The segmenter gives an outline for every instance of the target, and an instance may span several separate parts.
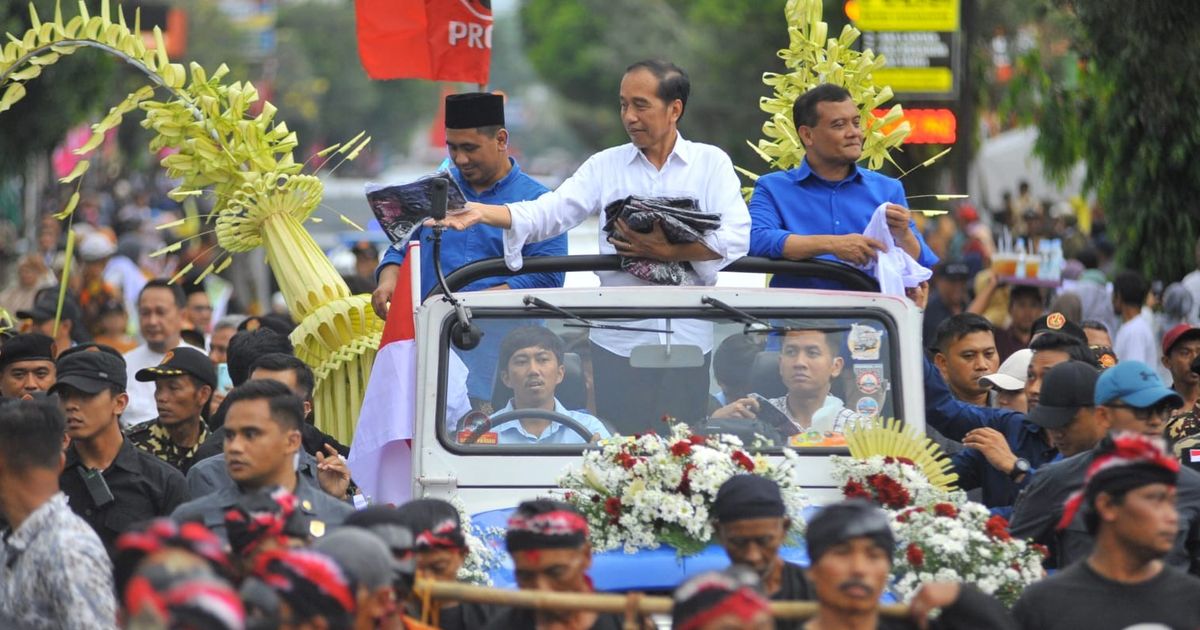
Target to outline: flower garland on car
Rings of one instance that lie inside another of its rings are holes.
[[[467,546],[467,553],[465,559],[456,576],[460,582],[485,586],[493,586],[490,572],[502,565],[500,555],[495,547],[496,541],[503,541],[504,531],[496,528],[483,532],[477,532],[470,515],[467,511],[465,504],[459,496],[455,495],[448,500],[459,512],[460,527]]]
[[[949,463],[943,454],[914,429],[894,421],[879,421],[856,439],[849,439],[852,458],[833,456],[832,461],[834,478],[846,498],[872,501],[887,510],[892,520],[892,528],[899,542],[893,564],[893,589],[898,596],[908,601],[924,583],[949,580],[971,583],[1010,606],[1017,600],[1024,588],[1045,575],[1041,564],[1047,551],[1041,545],[1015,539],[1009,533],[1007,519],[991,513],[985,506],[968,500],[965,493],[953,488],[944,472]],[[930,480],[930,471],[941,479],[938,484]],[[920,463],[908,456],[919,453]]]
[[[784,448],[784,462],[773,462],[765,456],[747,451],[737,437],[729,435],[705,436],[692,434],[685,424],[672,424],[669,435],[646,434],[630,437],[617,436],[602,442],[600,449],[585,452],[580,468],[570,468],[557,482],[567,491],[564,498],[588,518],[593,547],[600,551],[622,548],[629,554],[641,549],[654,549],[666,544],[674,547],[681,556],[693,555],[708,546],[712,537],[711,508],[719,487],[733,475],[747,473],[764,476],[778,482],[795,529],[802,523],[801,512],[808,501],[794,480],[792,469],[799,456]]]

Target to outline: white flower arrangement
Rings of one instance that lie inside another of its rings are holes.
[[[741,473],[750,473],[770,478],[778,483],[795,527],[802,527],[801,513],[808,501],[793,478],[792,469],[799,456],[787,449],[783,451],[785,461],[777,464],[761,454],[750,454],[735,435],[705,436],[693,435],[685,424],[673,424],[669,435],[648,434],[631,437],[618,436],[602,442],[600,449],[585,452],[579,469],[568,469],[557,482],[566,492],[564,498],[588,518],[593,547],[600,551],[622,548],[629,554],[641,549],[654,549],[664,544],[672,545],[681,555],[693,555],[708,546],[713,535],[710,511],[718,489],[728,478]]]
[[[968,500],[962,491],[944,489],[930,482],[921,468],[903,457],[874,455],[861,459],[833,457],[833,469],[844,496],[869,500],[878,504],[889,513],[898,544],[893,566],[893,591],[907,602],[923,583],[938,581],[956,581],[973,584],[1011,607],[1025,587],[1045,575],[1041,563],[1045,556],[1045,547],[1029,542],[1013,539],[1008,531],[1008,522],[1001,516],[991,514],[987,507]]]
[[[499,532],[499,538],[495,532],[485,532],[486,539],[478,534],[461,498],[455,495],[448,501],[459,511],[461,527],[467,547],[467,555],[457,574],[458,581],[483,586],[493,586],[490,571],[501,566],[501,561],[498,550],[488,541],[503,540],[503,531]]]

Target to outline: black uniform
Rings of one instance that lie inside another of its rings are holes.
[[[518,608],[503,609],[496,617],[495,615],[484,629],[488,630],[535,630],[537,626],[535,613],[532,609]],[[612,614],[600,613],[590,630],[623,630],[624,624],[622,616]]]
[[[497,616],[498,607],[470,602],[465,602],[456,606],[441,609],[439,615],[439,622],[438,627],[444,630],[473,630],[486,627],[489,621]]]
[[[791,563],[784,562],[781,577],[780,590],[769,597],[772,601],[808,601],[813,599],[812,590],[802,567]],[[776,619],[776,630],[799,630],[807,620],[796,619],[792,620],[782,619]]]
[[[1084,628],[1099,630],[1137,627],[1170,628],[1200,628],[1200,580],[1166,565],[1157,576],[1143,582],[1131,584],[1114,582],[1095,572],[1087,562],[1081,562],[1027,587],[1013,609],[1013,613],[1022,628],[1049,630]]]
[[[958,599],[952,604],[944,608],[939,616],[929,622],[929,629],[934,630],[1014,630],[1018,627],[1007,609],[997,600],[983,593],[972,586],[963,583]],[[917,630],[917,624],[907,619],[879,618],[878,630]],[[1081,628],[1091,628],[1091,626],[1071,626]]]
[[[118,454],[110,466],[100,474],[88,469],[81,461],[74,445],[67,449],[65,467],[60,476],[60,488],[67,496],[72,510],[92,526],[111,553],[117,537],[135,524],[158,517],[169,516],[175,508],[189,499],[186,481],[179,471],[151,454],[137,448],[128,440],[123,440]],[[84,476],[98,476],[90,484]]]

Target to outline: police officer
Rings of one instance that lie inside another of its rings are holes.
[[[102,349],[98,351],[69,353],[57,362],[58,380],[49,392],[57,395],[67,420],[67,435],[72,439],[66,451],[66,463],[60,477],[60,485],[74,511],[93,527],[110,552],[117,536],[138,522],[169,514],[188,498],[186,483],[181,473],[149,453],[135,447],[121,432],[119,419],[128,403],[126,365],[119,355]]]
[[[199,521],[223,539],[227,539],[224,517],[226,511],[235,506],[243,494],[267,487],[281,486],[296,495],[298,512],[331,526],[340,525],[347,515],[353,511],[351,505],[331,497],[296,471],[295,458],[301,447],[301,426],[304,414],[302,401],[283,383],[270,380],[251,380],[231,390],[224,403],[226,407],[224,451],[226,468],[234,484],[180,506],[171,515],[177,521]]]
[[[155,400],[158,416],[154,419],[130,428],[126,435],[135,445],[153,454],[185,474],[194,462],[195,454],[210,432],[201,416],[216,386],[216,370],[209,358],[201,351],[185,347],[180,347],[167,352],[159,365],[141,369],[134,376],[140,382],[155,382]]]

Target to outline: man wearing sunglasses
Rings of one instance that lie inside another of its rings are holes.
[[[1048,567],[1064,568],[1089,555],[1093,545],[1093,537],[1079,519],[1060,531],[1054,529],[1062,516],[1062,506],[1071,494],[1082,488],[1088,468],[1096,457],[1094,444],[1091,449],[1037,470],[1025,491],[1019,496],[1015,505],[1010,530],[1015,539],[1031,538],[1049,548]],[[1094,421],[1107,426],[1111,432],[1130,431],[1160,440],[1173,410],[1184,403],[1179,394],[1164,385],[1153,368],[1139,361],[1124,361],[1100,374],[1094,389]],[[1165,563],[1200,576],[1200,473],[1184,468],[1179,476],[1178,491],[1179,533]]]

